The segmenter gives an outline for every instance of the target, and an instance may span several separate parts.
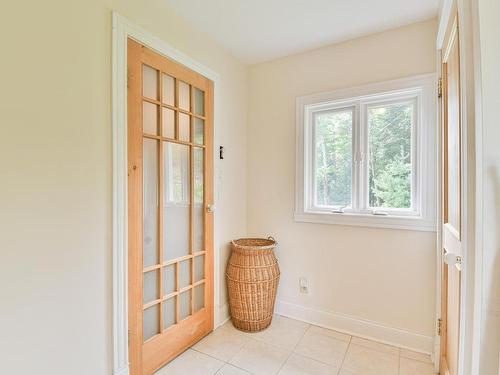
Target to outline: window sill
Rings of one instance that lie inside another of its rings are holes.
[[[435,222],[425,219],[421,217],[399,216],[390,215],[386,216],[381,216],[370,214],[342,213],[320,212],[295,212],[294,216],[295,222],[300,222],[326,224],[383,228],[422,231],[429,231],[433,232],[437,231]]]

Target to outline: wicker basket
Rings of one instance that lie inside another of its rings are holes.
[[[255,332],[263,330],[271,324],[280,272],[274,250],[277,244],[273,237],[267,239],[251,238],[232,240],[232,253],[227,266],[226,273],[232,322],[237,329],[248,332]]]

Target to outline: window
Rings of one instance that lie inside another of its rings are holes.
[[[315,171],[314,184],[315,188],[314,192],[315,205],[324,207],[343,206],[351,206],[352,176],[352,132],[354,112],[352,108],[321,112],[314,115],[314,173]]]
[[[297,146],[296,201],[295,219],[299,221],[425,230],[435,230],[435,164],[435,136],[436,130],[434,75],[427,75],[304,97],[297,98]]]

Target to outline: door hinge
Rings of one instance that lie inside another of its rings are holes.
[[[442,78],[439,78],[438,81],[437,91],[438,93],[438,98],[441,98],[443,93],[443,82]]]
[[[437,328],[437,332],[438,336],[441,336],[442,328],[442,320],[440,317],[438,320]]]
[[[130,347],[131,335],[131,330],[128,330],[128,347]]]
[[[129,74],[130,76],[128,65],[127,67],[127,73],[126,80],[127,88],[129,88]]]

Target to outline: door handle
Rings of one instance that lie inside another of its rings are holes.
[[[461,256],[454,253],[448,252],[446,252],[444,256],[444,262],[448,265],[455,265],[458,270],[461,270],[462,258]]]
[[[212,204],[208,204],[206,207],[206,211],[209,213],[213,213],[215,210],[215,206]]]

